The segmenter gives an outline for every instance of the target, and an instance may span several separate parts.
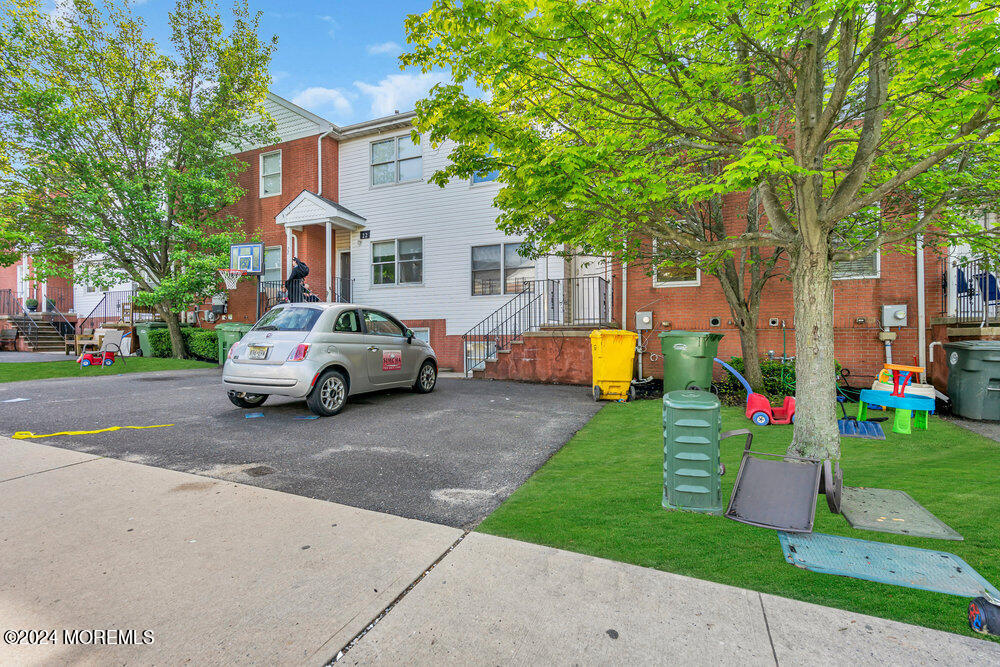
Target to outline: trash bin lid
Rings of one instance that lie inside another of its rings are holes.
[[[663,406],[677,409],[700,410],[713,410],[718,408],[720,404],[718,397],[711,392],[691,390],[673,390],[664,395]]]
[[[658,334],[660,338],[678,337],[691,338],[707,338],[716,337],[720,340],[724,335],[718,333],[680,330],[671,330],[667,331],[663,331]]]
[[[1000,341],[978,340],[971,340],[967,341],[956,341],[943,344],[945,349],[977,350],[984,351],[995,351],[1000,350]]]

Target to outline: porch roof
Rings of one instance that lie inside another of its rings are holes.
[[[351,211],[338,203],[307,190],[303,190],[300,194],[281,211],[275,218],[276,223],[287,228],[299,228],[309,225],[330,223],[335,227],[348,231],[353,231],[364,227],[366,222],[365,218]]]

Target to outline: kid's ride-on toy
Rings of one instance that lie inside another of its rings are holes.
[[[770,424],[788,424],[794,422],[795,400],[794,396],[786,396],[781,406],[772,406],[766,396],[753,392],[749,384],[743,376],[730,365],[717,358],[713,360],[730,372],[743,386],[747,392],[746,417],[758,425],[762,426]]]
[[[121,336],[113,338],[113,334],[108,334],[103,338],[101,346],[97,351],[91,352],[84,352],[77,360],[81,368],[96,365],[110,366],[114,364],[116,353],[122,355],[121,344],[128,332],[121,332]],[[122,362],[125,365],[125,357],[121,356]]]

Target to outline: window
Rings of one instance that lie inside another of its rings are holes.
[[[881,220],[881,206],[877,204],[861,210],[856,214],[837,223],[844,231],[845,236],[840,236],[835,229],[832,241],[839,244],[847,242],[854,246],[866,243],[872,240],[877,233]],[[880,270],[880,256],[877,251],[871,255],[851,260],[834,262],[832,269],[832,279],[851,279],[878,278]],[[871,234],[866,233],[866,230],[873,230]]]
[[[533,261],[518,254],[521,243],[513,243],[472,247],[472,295],[498,295],[502,293],[518,293],[524,289],[524,283],[534,279],[535,269]]]
[[[320,309],[297,306],[275,308],[267,312],[253,328],[254,331],[310,331],[322,312]]]
[[[879,255],[876,251],[876,253],[867,257],[852,260],[835,262],[833,267],[832,274],[833,279],[847,279],[878,278],[880,267]]]
[[[364,310],[364,319],[366,331],[371,334],[393,336],[403,336],[406,328],[386,315],[375,311]]]
[[[261,276],[261,283],[269,283],[282,282],[282,258],[283,250],[281,246],[265,247],[263,261],[263,272]],[[266,287],[262,284],[261,291]]]
[[[695,266],[657,266],[654,271],[653,276],[653,286],[659,288],[665,287],[700,286],[700,269]],[[657,243],[654,238],[653,245],[653,249],[654,263],[658,263]]]
[[[474,174],[472,178],[472,183],[474,184],[490,182],[495,181],[499,176],[499,170],[495,170],[482,174]]]
[[[422,238],[410,238],[372,242],[372,280],[375,285],[411,284],[422,284]]]
[[[371,143],[371,185],[376,186],[422,179],[422,153],[419,139],[415,144],[409,135]]]
[[[338,317],[334,326],[334,331],[341,333],[360,333],[361,330],[359,321],[357,311],[353,310],[349,310],[344,312]]]
[[[260,196],[261,198],[279,195],[281,191],[282,161],[282,155],[280,150],[262,154],[260,160]]]
[[[415,338],[424,342],[430,345],[430,329],[427,327],[411,327]]]

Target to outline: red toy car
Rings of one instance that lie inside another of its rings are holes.
[[[105,351],[89,352],[82,354],[78,361],[82,367],[87,367],[93,365],[99,365],[108,366],[113,365],[115,357],[115,352],[108,350]]]
[[[786,396],[781,406],[772,406],[764,395],[752,393],[748,395],[746,407],[746,416],[756,424],[762,426],[772,423],[777,424],[788,424],[794,422],[795,400],[794,396]]]

